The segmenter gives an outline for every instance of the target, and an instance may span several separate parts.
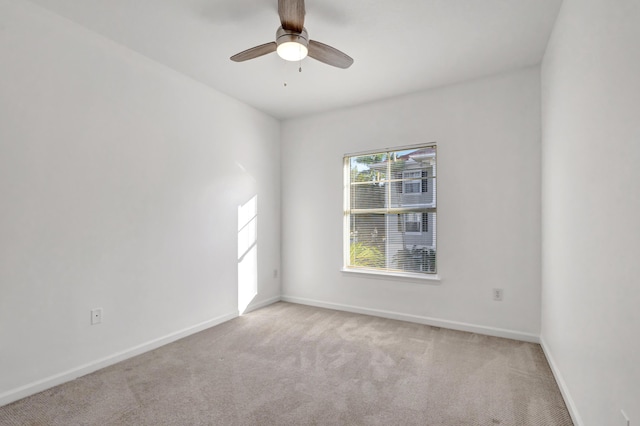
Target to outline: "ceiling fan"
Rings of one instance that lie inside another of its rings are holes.
[[[328,45],[310,39],[304,26],[305,6],[304,0],[278,0],[278,12],[281,24],[276,33],[276,41],[260,45],[231,56],[231,61],[240,62],[256,58],[276,51],[281,58],[290,61],[299,61],[308,56],[319,61],[332,66],[345,69],[352,65],[353,59],[344,53]]]

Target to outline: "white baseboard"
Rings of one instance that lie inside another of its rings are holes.
[[[280,296],[276,296],[262,301],[249,304],[243,313],[244,314],[248,313],[250,312],[267,306],[280,301],[281,297]]]
[[[116,353],[69,370],[0,394],[0,407],[23,398],[72,380],[127,359],[149,351],[209,328],[238,317],[239,311],[220,316],[195,325]]]
[[[574,402],[569,392],[569,390],[566,384],[543,336],[540,336],[540,344],[560,390],[572,420],[575,426],[583,426],[583,422],[578,412]]]
[[[516,331],[467,323],[415,315],[401,313],[397,312],[346,305],[284,295],[281,298],[282,301],[313,306],[368,315],[423,324],[433,326],[444,328],[470,332],[479,334],[505,338],[534,343],[539,343],[539,336],[535,334]]]

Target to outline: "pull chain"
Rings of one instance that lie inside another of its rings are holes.
[[[300,51],[299,58],[300,56],[299,63],[299,73],[303,72],[302,71],[301,62],[302,62],[301,53],[302,45],[299,45],[299,53]]]

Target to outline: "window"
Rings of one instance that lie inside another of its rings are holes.
[[[407,233],[412,233],[416,234],[421,232],[422,213],[408,213],[403,215],[405,224],[405,229]]]
[[[401,173],[403,180],[403,187],[404,193],[418,193],[422,192],[421,185],[422,181],[420,179],[422,175],[421,170],[415,170],[413,171],[404,171]]]
[[[344,265],[346,270],[364,270],[371,272],[409,274],[436,274],[436,146],[426,145],[344,156]]]

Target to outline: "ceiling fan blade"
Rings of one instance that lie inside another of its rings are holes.
[[[310,40],[308,46],[308,56],[319,61],[332,66],[345,69],[351,66],[354,61],[351,57],[340,51],[328,45],[312,40]]]
[[[278,45],[274,42],[270,42],[265,44],[253,47],[230,57],[231,61],[240,62],[256,58],[276,51]]]
[[[278,0],[278,13],[280,17],[281,23],[283,29],[298,32],[302,32],[304,27],[305,9],[305,5],[304,0]]]

